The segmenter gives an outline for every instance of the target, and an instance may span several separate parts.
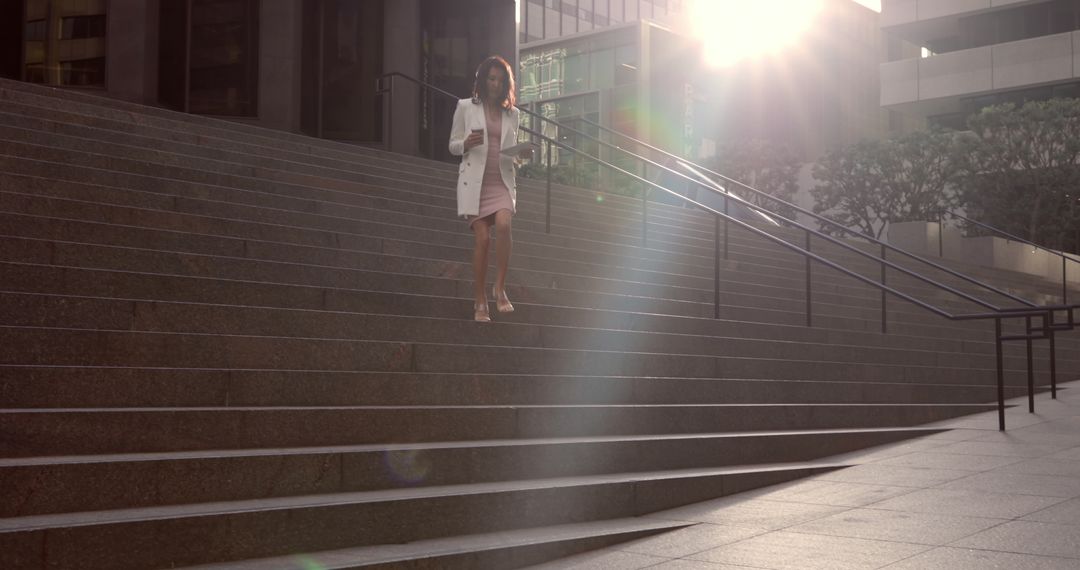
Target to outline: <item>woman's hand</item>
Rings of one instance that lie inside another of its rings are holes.
[[[467,152],[472,148],[483,144],[483,130],[478,129],[470,131],[472,132],[464,141],[464,150]]]

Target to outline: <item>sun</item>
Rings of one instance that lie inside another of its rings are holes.
[[[814,17],[822,8],[823,0],[694,0],[688,6],[691,25],[695,37],[703,42],[706,63],[718,67],[728,66],[745,59],[776,52],[796,42],[813,21]]]

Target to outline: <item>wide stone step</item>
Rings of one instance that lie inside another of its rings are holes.
[[[39,94],[28,94],[19,92],[25,86],[17,85],[11,85],[17,93],[3,95],[9,99],[21,97],[29,102],[47,106],[52,105],[69,109],[74,104],[81,105],[84,111],[94,114],[113,114],[113,118],[125,119],[130,120],[131,113],[140,110],[146,110],[137,106],[129,107],[122,111],[105,108],[101,104],[110,105],[112,101],[97,99],[89,99],[99,105],[88,105],[80,103],[74,103],[64,95],[63,103],[59,97],[54,101],[52,97],[43,97]],[[353,157],[358,153],[368,156],[379,156],[382,162],[391,162],[397,164],[410,164],[413,170],[420,168],[426,168],[432,171],[453,172],[443,164],[414,159],[397,155],[364,149],[349,148],[344,156]],[[315,154],[321,155],[331,152],[330,148],[342,148],[326,141],[318,141],[295,136],[292,140],[301,151],[310,154],[312,153],[312,144],[324,146],[324,152]],[[190,127],[190,117],[182,115],[172,115],[173,118],[182,120],[168,122],[169,127],[167,131],[159,129],[158,133],[177,133],[177,127],[184,129]],[[262,135],[273,137],[280,137],[280,133],[255,129]],[[235,131],[232,125],[226,125],[231,128],[223,131],[232,135]],[[258,148],[267,149],[281,147],[279,143],[269,147],[265,146]],[[124,125],[113,120],[113,126]],[[132,127],[128,126],[124,130],[130,131]],[[215,144],[218,140],[224,141],[226,139],[214,139]],[[663,206],[658,206],[658,210],[664,210]],[[225,125],[218,123],[215,128]],[[159,110],[147,110],[154,113]],[[204,144],[212,141],[203,140]],[[618,196],[613,199],[619,201]]]
[[[974,403],[996,401],[996,386],[990,381],[977,384],[945,384],[935,377],[925,381],[885,382],[861,377],[827,380],[784,380],[769,378],[698,378],[567,376],[507,374],[357,372],[133,368],[97,367],[92,368],[0,365],[0,391],[8,408],[206,407],[297,406],[387,406],[554,405],[593,404],[598,405],[804,403]],[[1026,395],[1026,385],[1006,385],[1006,398]]]
[[[336,570],[363,569],[371,570],[410,567],[470,570],[478,568],[518,568],[533,565],[551,560],[697,524],[644,518],[625,518],[585,523],[578,523],[439,539],[422,540],[400,545],[396,544],[353,548],[278,557],[185,567],[189,570],[295,570],[298,561],[317,568]]]
[[[0,518],[29,516],[69,512],[241,500],[401,488],[605,474],[624,472],[724,467],[756,464],[804,461],[935,433],[941,430],[917,428],[883,429],[636,436],[464,441],[411,444],[378,444],[323,447],[189,451],[0,459],[0,478],[6,482],[0,490]],[[208,479],[218,483],[205,486]]]
[[[461,281],[455,285],[463,297],[472,285],[459,280],[469,272],[464,262],[326,248],[322,256],[310,255],[308,261],[278,261],[279,258],[295,259],[305,252],[270,242],[234,241],[236,256],[152,250],[126,245],[118,246],[6,236],[0,246],[0,260],[17,262],[146,271],[181,275],[192,274],[229,279],[380,290],[387,273],[450,278]],[[539,264],[548,266],[535,269],[517,267],[511,270],[510,287],[517,298],[528,298],[536,288],[597,292],[700,303],[693,315],[711,315],[713,293],[711,280],[689,277],[674,277],[661,272],[620,276],[620,269],[613,268],[608,275],[578,275],[559,272],[559,262],[539,260]],[[745,274],[737,272],[732,274],[737,281],[724,281],[723,301],[727,305],[753,306],[764,311],[776,310],[805,313],[805,301],[795,300],[806,293],[798,290],[745,282]],[[827,318],[836,316],[880,320],[879,299],[854,299],[846,295],[825,290],[814,293],[815,314]],[[218,238],[186,238],[189,234],[173,234],[168,242],[151,245],[184,249],[206,249],[198,244],[210,240],[209,246]],[[922,309],[901,301],[892,301],[887,307],[917,316],[913,322],[945,322]],[[10,231],[26,234],[45,235],[56,229],[54,223],[43,223],[34,228],[21,224]],[[125,244],[139,236],[119,226],[105,228]],[[673,284],[632,281],[632,277],[648,278],[665,275]],[[111,241],[108,236],[94,230],[99,241]],[[902,323],[914,320],[900,317]]]
[[[72,570],[107,568],[122,570],[189,565],[383,544],[396,544],[442,537],[628,517],[687,504],[833,470],[840,465],[806,464],[623,474],[307,496],[164,507],[99,511],[0,519],[0,568],[44,568],[46,552],[49,564]],[[123,544],[124,548],[100,548],[101,544]]]
[[[691,263],[681,268],[677,267],[672,269],[680,270],[684,272],[688,270],[692,271],[702,265],[711,265],[711,259],[708,264],[696,263]],[[464,236],[460,236],[460,232],[454,234],[453,238],[463,242],[466,238]],[[333,228],[342,231],[351,231],[353,228],[350,226],[346,227],[341,227]],[[756,263],[760,263],[762,259],[769,259],[766,257],[756,256],[758,257],[752,257],[749,259],[756,259]],[[921,287],[925,288],[925,285],[917,282],[912,282],[908,285],[914,285],[917,287]],[[121,218],[126,219],[124,220],[136,218],[135,219],[139,218],[139,216],[134,216],[126,215]],[[894,277],[892,281],[897,282],[903,281],[903,277]],[[437,223],[444,223],[447,221],[443,219],[436,218],[434,221]],[[578,253],[579,256],[584,255],[589,255],[584,253],[579,248]],[[830,277],[832,273],[831,271],[826,271],[826,278]],[[55,209],[55,206],[50,208],[46,208],[46,212]],[[324,217],[320,219],[337,219],[335,218],[328,218],[324,216]],[[169,221],[166,223],[172,223],[171,219],[165,218]],[[736,254],[736,258],[745,257]],[[991,299],[995,297],[994,295],[990,295]],[[205,221],[200,225],[205,226]],[[270,214],[277,214],[274,212],[270,212]],[[839,276],[834,276],[833,279],[837,278]],[[449,219],[449,214],[445,217]],[[309,217],[311,215],[304,214]],[[175,200],[173,200],[174,204],[175,207]],[[221,206],[222,208],[227,207],[225,206]],[[667,263],[670,264],[670,259]],[[233,205],[228,207],[234,207]],[[370,219],[368,223],[370,225]],[[851,260],[854,261],[859,261],[857,260]],[[526,244],[529,242],[525,242]]]
[[[604,406],[553,406],[387,407],[361,406],[265,408],[260,407],[135,409],[0,409],[0,424],[8,438],[0,443],[0,454],[7,457],[223,449],[299,447],[360,444],[616,435],[675,434],[770,430],[905,427],[996,409],[994,404],[712,404],[700,405]]]
[[[910,363],[957,368],[987,366],[990,355],[936,350],[919,350],[908,347],[853,345],[804,341],[796,342],[738,336],[711,336],[519,323],[493,323],[486,326],[460,319],[254,307],[11,293],[0,292],[0,306],[19,307],[9,312],[4,324],[14,327],[40,327],[60,330],[111,331],[337,340],[353,340],[439,344],[460,344],[507,347],[716,356],[736,355],[746,358],[766,358],[814,361],[901,364]],[[1062,371],[1080,369],[1080,361],[1058,355],[1058,365]],[[1009,357],[1005,359],[1006,370],[1025,370],[1027,358]]]
[[[972,384],[993,383],[996,367],[989,357],[984,366],[952,367],[911,363],[850,362],[791,358],[695,355],[480,345],[252,336],[138,332],[25,327],[0,327],[0,365],[55,366],[197,368],[244,370],[296,370],[553,375],[690,377],[695,378],[769,378],[803,380],[828,380],[856,378],[885,382],[924,382],[933,377],[943,383]],[[1017,371],[1006,375],[1006,383],[1027,382]],[[1036,370],[1036,384],[1048,383],[1048,370]]]
[[[436,244],[413,241],[417,236],[400,239],[387,238],[365,225],[363,234],[357,234],[356,221],[324,216],[290,214],[278,217],[281,212],[231,212],[236,218],[224,218],[157,209],[134,208],[13,192],[0,192],[0,209],[11,213],[2,224],[32,235],[55,235],[61,226],[70,241],[100,241],[113,233],[112,243],[139,241],[144,243],[204,245],[203,253],[235,254],[245,246],[238,239],[275,242],[285,249],[289,247],[327,247],[339,244],[352,250],[391,253],[404,256],[431,257],[457,261],[468,258],[472,248],[458,232],[432,237]],[[515,265],[542,270],[557,266],[565,272],[582,272],[607,273],[637,280],[652,281],[664,278],[683,280],[693,277],[711,285],[713,263],[694,263],[602,256],[580,250],[552,250],[550,246],[539,246],[519,241]],[[803,287],[803,270],[795,268],[777,268],[737,262],[725,262],[729,267],[721,272],[726,285],[733,277],[776,292],[780,295],[795,296]],[[814,273],[817,293],[841,292],[861,299],[876,296],[877,292],[828,268],[820,268]],[[914,280],[894,276],[890,283],[943,304],[973,307],[970,303],[958,304],[956,296],[940,292]],[[999,303],[1014,304],[1003,298],[983,293],[976,295]],[[220,247],[214,249],[210,235],[221,237]],[[329,250],[324,256],[336,260],[342,253]],[[319,228],[294,224],[315,224]],[[581,261],[568,262],[567,257]]]

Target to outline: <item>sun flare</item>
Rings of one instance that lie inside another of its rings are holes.
[[[704,44],[704,56],[707,63],[713,66],[720,67],[731,65],[745,59],[776,52],[796,42],[811,24],[815,15],[822,7],[822,0],[694,0],[689,6],[689,15],[694,34]]]

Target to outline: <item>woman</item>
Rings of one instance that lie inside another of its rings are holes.
[[[497,271],[492,291],[498,312],[508,313],[514,310],[505,292],[505,283],[511,249],[511,219],[516,210],[516,183],[513,157],[500,154],[501,150],[517,144],[520,111],[514,106],[515,90],[512,70],[506,60],[498,56],[491,56],[481,63],[476,73],[472,97],[460,100],[455,111],[449,142],[449,152],[462,157],[457,185],[457,214],[466,218],[474,234],[474,321],[490,322],[485,286],[492,225],[495,230]],[[523,152],[520,156],[527,156],[532,150]]]

